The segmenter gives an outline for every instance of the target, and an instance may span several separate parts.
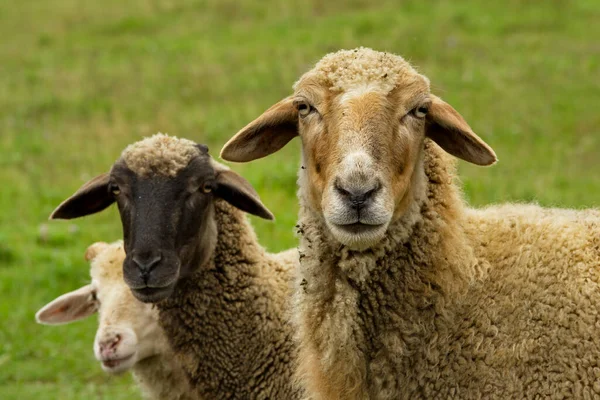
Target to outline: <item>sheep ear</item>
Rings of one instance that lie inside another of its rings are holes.
[[[241,210],[268,220],[273,220],[274,216],[266,206],[261,201],[258,194],[248,181],[236,173],[220,165],[221,168],[217,170],[216,186],[214,190],[216,195]]]
[[[62,295],[57,298],[40,309],[35,316],[37,322],[46,325],[59,325],[68,323],[85,318],[95,313],[98,309],[98,303],[94,295],[94,290],[91,284],[89,284],[71,292]]]
[[[115,201],[113,195],[109,193],[108,186],[110,177],[109,173],[105,173],[94,178],[85,184],[70,197],[61,203],[52,213],[49,219],[70,219],[96,213],[106,208]]]
[[[283,147],[292,139],[298,135],[298,119],[297,110],[291,97],[288,97],[275,104],[267,110],[259,117],[250,123],[242,129],[223,146],[220,156],[223,160],[238,162],[246,162],[261,158],[271,154],[277,151]]]
[[[427,115],[426,135],[434,141],[447,152],[459,158],[474,164],[484,166],[494,164],[497,160],[496,155],[492,148],[476,135],[461,115],[452,107],[438,97],[431,95],[432,102]]]

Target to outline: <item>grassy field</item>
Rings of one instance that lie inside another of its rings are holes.
[[[94,319],[62,327],[43,327],[34,323],[34,311],[60,294],[78,287],[88,281],[88,266],[83,260],[84,249],[93,241],[118,239],[122,232],[115,210],[72,222],[46,222],[51,210],[86,180],[106,170],[128,143],[160,131],[207,143],[215,156],[227,138],[273,103],[289,93],[294,80],[325,53],[341,48],[367,46],[404,55],[432,80],[434,91],[455,106],[497,153],[501,162],[489,169],[460,165],[466,196],[474,205],[505,201],[535,201],[548,206],[581,207],[600,206],[600,2],[593,0],[422,1],[358,0],[253,1],[249,0],[106,0],[97,2],[76,0],[0,1],[0,257],[0,399],[139,399],[130,377],[107,377],[93,359],[92,346],[96,323]],[[252,219],[263,244],[272,251],[294,246],[293,226],[296,218],[295,179],[299,146],[297,142],[275,156],[247,165],[233,167],[249,179],[278,218],[275,224]]]

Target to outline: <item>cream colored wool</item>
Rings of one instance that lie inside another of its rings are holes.
[[[366,85],[377,85],[383,93],[391,91],[400,82],[405,82],[406,78],[416,73],[413,67],[400,56],[389,53],[381,53],[368,48],[361,48],[351,50],[342,50],[325,56],[310,71],[300,78],[299,82],[295,84],[294,89],[304,80],[312,78],[317,80],[319,84],[335,91],[342,91],[352,89],[357,86]]]
[[[469,399],[600,398],[600,212],[546,209],[535,206],[508,205],[473,211],[465,205],[455,184],[454,161],[432,142],[426,139],[423,155],[426,182],[407,214],[391,225],[384,239],[372,249],[362,252],[348,250],[330,237],[320,216],[311,211],[300,190],[301,207],[299,224],[301,261],[295,299],[295,314],[300,345],[300,375],[313,399]]]
[[[128,168],[141,177],[146,177],[152,174],[174,177],[180,170],[186,167],[193,157],[197,156],[201,152],[194,141],[159,133],[150,137],[132,144],[125,148],[121,155],[122,159]]]

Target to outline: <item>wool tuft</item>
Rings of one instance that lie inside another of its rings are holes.
[[[126,166],[139,176],[144,177],[152,175],[159,175],[171,177],[176,176],[179,171],[186,167],[193,158],[201,154],[201,152],[196,143],[190,140],[176,137],[161,133],[158,133],[150,137],[129,145],[122,153],[121,158],[125,162]]]

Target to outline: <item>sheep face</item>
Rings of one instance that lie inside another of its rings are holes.
[[[55,325],[72,322],[98,312],[99,316],[99,324],[94,343],[94,355],[101,364],[103,370],[109,373],[121,373],[128,370],[138,362],[152,356],[160,354],[168,346],[166,336],[158,324],[158,311],[148,304],[143,303],[134,298],[130,290],[123,281],[122,266],[125,255],[122,242],[112,244],[96,243],[89,247],[85,259],[92,260],[91,273],[92,283],[72,292],[62,295],[38,311],[36,318],[39,323]]]
[[[359,49],[352,51],[342,51],[327,56],[296,83],[293,95],[276,104],[234,136],[224,147],[221,154],[222,158],[233,161],[249,161],[275,152],[295,136],[300,136],[302,141],[303,169],[300,174],[301,196],[306,206],[321,215],[332,235],[340,242],[354,249],[363,250],[377,243],[384,235],[389,224],[402,216],[413,199],[417,184],[424,180],[421,156],[425,137],[429,137],[451,154],[480,165],[487,165],[496,161],[493,151],[473,133],[461,116],[449,105],[430,93],[428,79],[418,73],[400,57],[367,49]]]
[[[166,298],[172,293],[179,279],[186,277],[209,259],[216,243],[217,229],[214,217],[214,201],[219,198],[242,210],[267,219],[273,218],[249,183],[239,175],[212,160],[206,147],[186,140],[160,135],[156,135],[128,147],[109,173],[95,177],[55,210],[50,218],[72,218],[97,212],[116,201],[120,213],[127,256],[123,264],[124,279],[135,297],[144,302],[157,302]]]
[[[108,185],[115,197],[120,213],[127,256],[123,265],[124,279],[138,299],[149,302],[162,300],[171,294],[178,280],[192,272],[190,266],[208,258],[212,251],[216,234],[212,205],[216,174],[207,155],[203,154],[194,158],[173,177],[153,174],[146,176],[140,176],[130,169],[122,160],[113,166]],[[200,236],[203,246],[195,246]]]

